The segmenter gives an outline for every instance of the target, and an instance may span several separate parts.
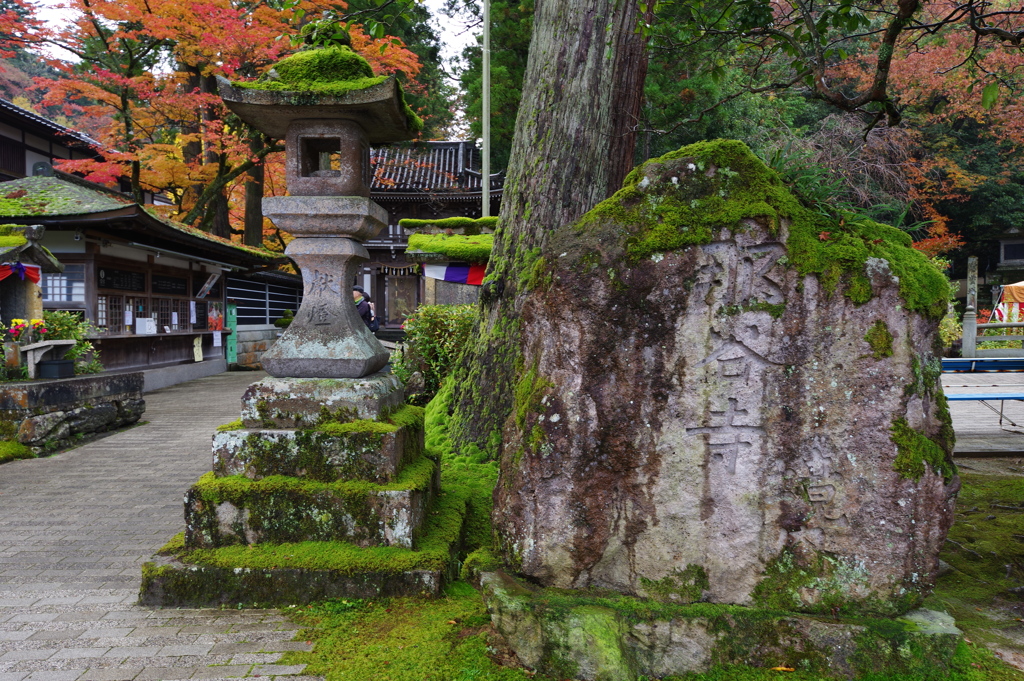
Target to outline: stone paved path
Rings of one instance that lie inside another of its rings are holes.
[[[283,651],[309,649],[308,643],[291,641],[297,628],[274,610],[190,610],[142,608],[136,604],[141,564],[183,526],[183,491],[211,466],[210,440],[215,426],[238,418],[241,394],[246,386],[264,375],[250,372],[233,372],[185,383],[147,394],[146,424],[52,457],[0,465],[0,681],[160,681],[254,677],[312,681],[316,677],[302,676],[302,667],[276,664]]]

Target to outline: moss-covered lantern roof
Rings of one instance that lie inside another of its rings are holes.
[[[299,119],[350,120],[359,123],[366,132],[371,144],[408,140],[423,128],[423,122],[406,103],[401,87],[395,78],[390,76],[374,76],[369,63],[345,45],[301,51],[276,63],[259,81],[233,82],[218,76],[219,93],[228,107],[245,122],[272,138],[283,139],[291,121]]]

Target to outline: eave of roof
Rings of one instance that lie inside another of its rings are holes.
[[[120,232],[128,241],[141,242],[138,227],[144,234],[192,249],[203,249],[232,264],[261,265],[285,261],[283,255],[238,244],[191,227],[154,215],[145,208],[109,190],[84,186],[83,182],[70,182],[59,178],[31,177],[0,184],[0,221],[24,224],[42,224],[52,228],[67,229],[102,226],[113,232]],[[152,243],[153,248],[159,248],[160,243]]]
[[[70,146],[92,150],[100,146],[99,142],[80,132],[65,127],[33,112],[24,109],[5,99],[0,99],[0,110],[43,132],[57,137]]]

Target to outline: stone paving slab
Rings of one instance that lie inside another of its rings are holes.
[[[290,681],[322,681],[321,677],[302,676],[303,666],[278,664],[284,651],[311,649],[310,643],[292,640],[298,628],[277,610],[153,609],[137,606],[141,564],[183,526],[182,494],[199,476],[211,469],[211,437],[217,425],[238,419],[243,390],[265,374],[243,372],[220,374],[146,394],[148,423],[48,458],[13,462],[0,466],[0,681],[173,681],[191,679],[279,678]]]

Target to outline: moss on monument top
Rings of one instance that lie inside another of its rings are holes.
[[[300,51],[279,61],[257,81],[233,81],[232,85],[241,89],[311,93],[339,97],[354,91],[364,90],[385,83],[391,76],[375,76],[368,61],[345,45],[334,46]],[[399,99],[410,128],[417,132],[423,130],[423,122],[406,103],[400,84],[396,83]]]
[[[945,278],[924,254],[914,250],[908,233],[852,213],[841,213],[838,217],[826,216],[803,205],[775,170],[768,167],[742,141],[714,140],[689,145],[639,166],[626,177],[622,189],[589,212],[551,244],[550,250],[575,250],[580,258],[588,255],[566,245],[575,240],[584,242],[584,250],[607,255],[609,239],[618,240],[626,260],[633,263],[669,251],[710,243],[724,229],[737,233],[748,229],[747,220],[765,225],[772,234],[780,234],[785,224],[788,265],[802,275],[817,275],[825,290],[834,291],[843,282],[843,294],[857,304],[869,301],[873,293],[867,269],[888,263],[888,276],[896,276],[907,308],[940,319],[947,309],[948,285]]]
[[[375,77],[368,61],[345,45],[300,51],[277,62],[261,79],[251,82],[235,82],[236,86],[253,89],[297,91],[312,91],[338,95],[353,90],[364,89],[384,82],[388,76]]]
[[[462,261],[474,263],[488,262],[493,245],[493,235],[489,234],[467,235],[427,234],[414,234],[409,237],[408,246],[409,251],[418,251],[442,254],[456,261]]]

